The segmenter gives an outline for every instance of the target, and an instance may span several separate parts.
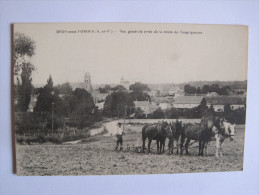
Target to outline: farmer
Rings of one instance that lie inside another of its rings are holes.
[[[121,123],[118,123],[117,130],[116,134],[115,134],[117,139],[116,144],[116,146],[115,150],[118,150],[119,144],[120,146],[120,150],[122,150],[123,146],[123,140],[122,136],[124,133],[124,131],[122,127]]]

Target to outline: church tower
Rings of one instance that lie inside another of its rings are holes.
[[[89,92],[91,93],[92,92],[91,77],[89,72],[86,72],[84,75],[84,89],[85,89]]]

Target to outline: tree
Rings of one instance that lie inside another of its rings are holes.
[[[69,83],[63,83],[65,84],[57,85],[55,88],[54,86],[54,90],[59,94],[70,95],[73,93],[73,90]]]
[[[125,87],[121,85],[116,85],[118,86],[113,87],[111,90],[116,92],[121,91],[126,91],[126,88]]]
[[[197,92],[195,87],[192,86],[188,84],[184,86],[184,90],[185,94],[195,94]]]
[[[152,118],[155,119],[164,119],[165,117],[165,115],[161,108],[159,108],[152,113]]]
[[[137,82],[134,84],[130,85],[129,89],[133,92],[130,93],[132,99],[135,100],[140,101],[144,101],[151,100],[150,96],[149,96],[146,92],[150,91],[150,88],[145,84],[139,83],[141,82]]]
[[[47,112],[51,113],[52,111],[52,103],[54,103],[55,110],[55,114],[63,115],[64,113],[64,107],[62,99],[58,96],[59,94],[54,91],[52,78],[51,75],[50,75],[45,86],[39,89],[39,93],[36,104],[34,108],[34,112]]]
[[[71,112],[70,116],[72,119],[76,124],[75,125],[79,128],[83,128],[92,125],[95,121],[95,120],[94,116],[98,116],[99,113],[95,112],[95,108],[96,110],[94,103],[93,98],[90,93],[85,90],[86,89],[77,88],[73,93],[73,95],[70,101],[70,106]],[[99,118],[95,119],[98,120],[99,120]]]
[[[23,63],[25,63],[35,54],[36,44],[34,40],[33,40],[29,37],[21,33],[15,33],[14,38],[14,59],[13,57],[14,64],[14,74],[18,76],[19,72],[22,68]],[[35,68],[35,66],[31,64],[30,64],[29,68],[32,70],[36,69]]]
[[[196,93],[198,94],[202,94],[202,91],[200,87],[198,87]]]
[[[18,104],[16,108],[20,111],[25,112],[28,110],[30,101],[31,99],[31,95],[32,89],[33,87],[31,83],[32,79],[31,78],[31,74],[32,70],[29,68],[28,67],[32,65],[29,63],[24,63],[22,64],[21,81],[17,78],[17,85],[18,95],[17,93],[18,100]]]
[[[108,93],[112,88],[111,89],[110,85],[106,85],[102,88],[103,87],[99,87],[100,94],[101,93]]]
[[[111,117],[123,117],[125,114],[125,107],[126,109],[126,114],[128,114],[128,109],[134,105],[133,101],[128,93],[124,91],[116,91],[118,92],[114,92],[107,96],[105,102],[104,106],[104,110],[103,112],[106,116]]]
[[[165,117],[171,119],[176,119],[180,117],[181,117],[181,116],[183,113],[183,109],[175,108],[170,108],[172,109],[167,109],[165,112]]]
[[[208,92],[215,92],[219,94],[220,92],[220,88],[218,84],[212,84],[210,87],[210,91]]]
[[[220,95],[229,95],[231,90],[230,86],[226,85],[227,86],[222,87],[219,92]]]
[[[14,52],[13,56],[14,71],[14,75],[16,79],[14,95],[18,100],[18,104],[15,108],[16,110],[24,112],[28,110],[29,105],[31,96],[31,92],[33,87],[31,83],[32,80],[31,77],[32,72],[36,69],[34,65],[30,63],[30,58],[34,55],[36,46],[35,47],[35,42],[29,37],[21,33],[15,33],[14,40]]]
[[[140,119],[146,118],[145,115],[144,111],[142,110],[140,109],[142,108],[135,108],[135,118]]]
[[[210,92],[210,86],[208,85],[203,85],[202,89],[202,93],[206,94]]]
[[[137,101],[135,100],[140,101],[149,101],[147,100],[151,101],[151,100],[150,96],[146,93],[141,93],[131,92],[130,95],[132,100]]]
[[[50,129],[52,128],[52,123],[53,125],[53,129],[55,130],[61,127],[63,127],[64,123],[64,121],[63,117],[65,112],[63,100],[60,98],[58,93],[54,91],[53,83],[51,75],[50,75],[45,86],[38,89],[38,93],[37,100],[36,104],[34,108],[34,115],[40,116],[44,116],[41,120],[47,123],[47,128]]]
[[[129,86],[129,89],[134,92],[137,93],[142,93],[150,91],[150,88],[145,84],[138,82],[135,83]]]

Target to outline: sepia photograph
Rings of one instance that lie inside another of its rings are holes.
[[[17,175],[25,176],[64,175],[129,175],[243,171],[246,112],[248,57],[248,26],[240,25],[147,23],[17,23],[12,25],[12,87],[14,152]]]

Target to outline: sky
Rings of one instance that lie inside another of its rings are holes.
[[[14,32],[20,32],[32,38],[36,43],[35,55],[31,58],[31,62],[36,66],[37,70],[32,76],[32,84],[45,84],[50,74],[52,77],[55,85],[67,82],[82,82],[84,78],[84,72],[90,72],[92,84],[104,84],[119,83],[121,76],[132,83],[136,82],[151,83],[179,83],[191,81],[211,81],[218,80],[222,81],[247,80],[248,42],[248,27],[235,25],[202,25],[180,24],[114,23],[58,23],[42,24],[15,24],[14,28]],[[59,32],[64,29],[63,33]]]

